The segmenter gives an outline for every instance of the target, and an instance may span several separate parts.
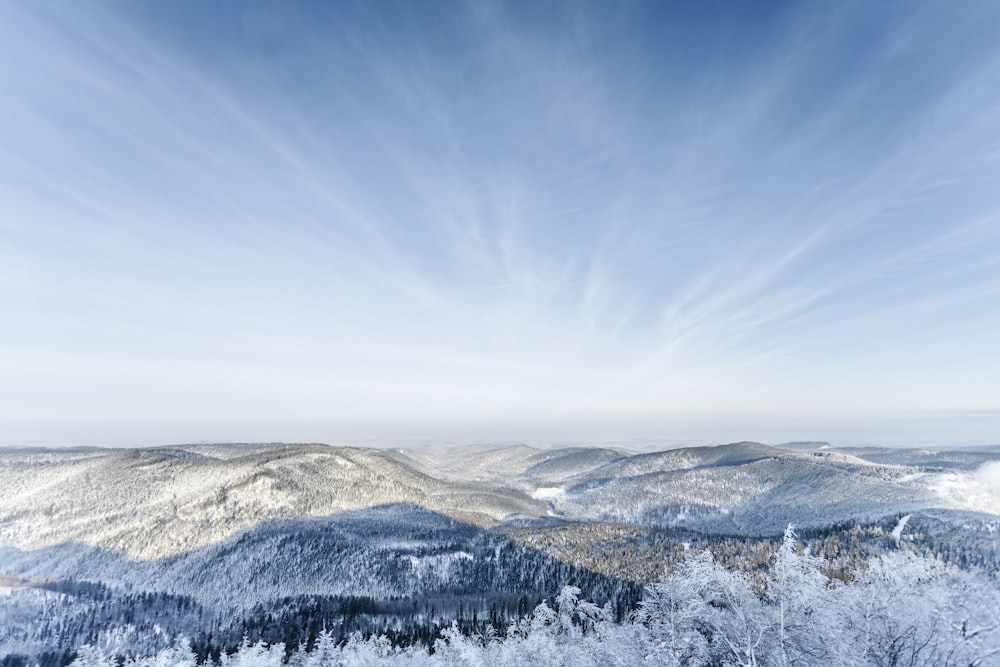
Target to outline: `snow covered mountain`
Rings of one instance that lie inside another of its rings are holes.
[[[334,626],[343,642],[354,632],[377,633],[403,645],[434,642],[454,622],[464,636],[503,630],[570,585],[586,599],[609,604],[609,618],[626,619],[645,586],[683,565],[691,554],[709,548],[721,565],[755,575],[772,560],[788,522],[799,525],[808,548],[824,556],[827,577],[851,577],[874,553],[901,549],[994,573],[999,567],[1000,506],[994,481],[1000,450],[987,448],[969,452],[834,448],[819,442],[777,447],[745,442],[713,447],[691,447],[639,453],[617,448],[454,447],[386,450],[308,444],[203,445],[137,449],[0,450],[0,654],[42,656],[46,650],[59,650],[55,664],[65,664],[80,645],[104,645],[117,656],[132,645],[160,651],[187,635],[200,660],[237,648],[243,639],[306,649],[318,634]]]
[[[0,452],[0,544],[25,549],[75,542],[140,559],[164,558],[214,544],[263,522],[334,515],[346,511],[399,503],[415,505],[479,527],[549,518],[571,521],[611,521],[657,526],[677,526],[724,534],[774,535],[791,521],[806,527],[865,520],[930,508],[999,511],[990,482],[980,471],[1000,459],[998,450],[932,453],[925,450],[838,450],[820,445],[810,451],[772,447],[751,442],[639,454],[617,449],[573,447],[543,450],[524,446],[473,449],[380,450],[318,445],[205,445],[151,449],[7,450]]]
[[[278,446],[240,452],[241,446],[69,451],[12,450],[0,453],[0,543],[29,549],[73,541],[145,559],[173,555],[215,543],[263,521],[321,516],[392,503],[410,503],[480,525],[491,525],[510,517],[535,516],[544,511],[544,504],[517,490],[485,484],[456,483],[434,478],[377,450],[326,447],[322,445]]]

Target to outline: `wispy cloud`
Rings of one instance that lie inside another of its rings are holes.
[[[733,8],[730,15],[643,4],[528,7],[477,3],[426,8],[130,5],[97,2],[42,6],[8,3],[0,7],[0,322],[0,418],[189,419],[568,419],[724,411],[816,412],[995,409],[1000,398],[985,379],[1000,368],[1000,351],[985,333],[1000,326],[999,123],[1000,14],[986,2],[963,9],[845,6],[830,16],[815,9]]]

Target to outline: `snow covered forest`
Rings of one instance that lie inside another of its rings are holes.
[[[1000,664],[1000,585],[995,574],[958,568],[904,551],[888,551],[853,573],[848,582],[824,576],[824,560],[805,551],[790,526],[770,567],[759,577],[723,568],[707,551],[692,556],[668,576],[648,586],[635,612],[624,622],[615,622],[609,606],[600,607],[582,598],[580,589],[567,585],[555,598],[537,605],[532,614],[497,633],[492,627],[471,636],[460,631],[457,622],[443,629],[432,645],[402,645],[381,634],[356,635],[340,643],[331,629],[324,628],[297,646],[244,642],[236,652],[217,656],[220,666],[281,665],[305,666],[336,665],[729,665],[745,667],[772,665],[872,665],[877,667],[926,665],[985,666]],[[77,666],[118,665],[182,666],[213,660],[213,656],[198,656],[189,639],[177,636],[171,646],[146,657],[132,657],[128,627],[103,635],[98,643],[78,649],[72,664]]]
[[[988,483],[1000,451],[834,450],[819,444],[779,447],[738,443],[640,454],[616,450],[504,448],[467,453],[460,469],[444,453],[309,446],[200,446],[149,450],[8,451],[0,462],[0,519],[0,667],[91,665],[555,664],[980,666],[1000,665],[1000,521]],[[801,515],[798,534],[782,530]]]

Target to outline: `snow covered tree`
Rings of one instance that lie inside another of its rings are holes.
[[[838,662],[838,646],[841,642],[834,631],[842,624],[835,598],[834,584],[822,573],[822,559],[800,552],[794,526],[788,525],[773,565],[773,576],[769,582],[768,600],[775,607],[776,619],[774,648],[771,662],[783,667]]]
[[[635,616],[636,620],[649,629],[651,642],[647,659],[667,667],[705,664],[710,658],[710,648],[708,642],[709,628],[704,624],[709,615],[708,603],[700,593],[705,584],[704,577],[690,576],[695,573],[704,573],[706,568],[711,566],[712,556],[707,551],[690,561],[672,576],[663,577],[660,582],[648,586]]]
[[[239,648],[233,655],[223,656],[220,667],[281,667],[285,653],[283,644],[277,644],[269,647],[261,642],[251,645],[245,636]]]

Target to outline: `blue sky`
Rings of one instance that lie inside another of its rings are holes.
[[[4,442],[73,439],[68,424],[86,423],[94,441],[118,438],[100,424],[134,423],[129,436],[150,441],[253,436],[252,423],[327,424],[325,432],[288,430],[289,438],[335,434],[336,425],[466,424],[484,439],[498,423],[513,438],[519,424],[548,424],[546,433],[575,437],[597,423],[646,437],[823,438],[862,423],[845,440],[997,442],[1000,431],[1000,9],[996,3],[265,3],[3,2],[0,6],[0,412]],[[240,424],[242,431],[191,424]]]

